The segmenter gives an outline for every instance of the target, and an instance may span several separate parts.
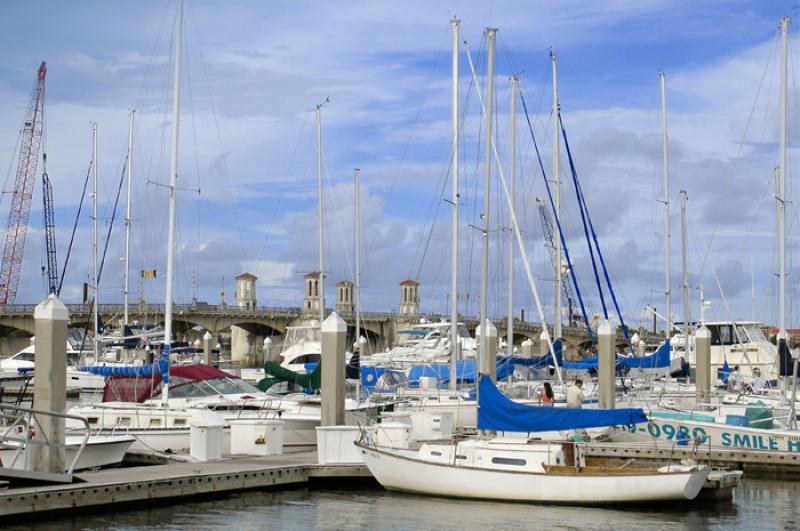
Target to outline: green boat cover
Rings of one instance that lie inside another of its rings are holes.
[[[262,391],[266,391],[275,384],[282,382],[289,382],[297,384],[305,389],[315,391],[320,389],[321,385],[321,363],[318,363],[311,373],[301,374],[282,367],[276,363],[267,361],[264,365],[265,375],[270,375],[258,382],[258,388]]]
[[[749,426],[754,428],[769,429],[774,429],[773,414],[771,410],[763,407],[746,407],[745,414],[749,422]]]

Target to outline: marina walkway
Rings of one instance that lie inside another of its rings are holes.
[[[152,466],[109,469],[75,475],[76,483],[64,485],[38,486],[0,490],[0,516],[40,513],[70,509],[70,510],[114,504],[133,504],[150,500],[162,500],[274,487],[282,485],[304,484],[315,478],[367,478],[371,476],[365,466],[356,464],[331,466],[317,465],[317,452],[304,452],[276,456],[231,458],[199,463],[174,463]]]

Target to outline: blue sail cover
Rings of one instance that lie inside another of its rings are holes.
[[[552,355],[549,351],[547,354],[532,358],[526,358],[514,357],[514,363],[517,364],[527,366],[536,369],[545,368],[553,364],[553,359]],[[560,367],[562,364],[562,339],[557,339],[552,342],[556,355],[555,357]]]
[[[562,368],[565,369],[588,370],[598,368],[598,358],[588,358],[583,360],[575,362],[562,362]]]
[[[655,352],[649,355],[640,357],[617,357],[617,364],[626,367],[631,368],[650,369],[670,367],[670,343],[668,338]]]
[[[154,361],[151,365],[133,366],[90,366],[81,368],[82,371],[107,377],[112,376],[139,377],[149,377],[155,374],[163,376],[168,375],[169,363],[166,359],[161,358]],[[168,384],[168,376],[164,381]]]
[[[557,431],[619,425],[637,424],[647,422],[647,418],[641,408],[611,409],[583,409],[531,406],[516,403],[502,394],[488,377],[481,377],[478,413],[478,428],[486,430],[517,432],[534,432]]]
[[[616,364],[619,367],[647,369],[664,368],[670,366],[670,343],[668,339],[658,347],[657,351],[647,356],[637,357],[630,357],[617,355]],[[598,358],[589,358],[575,362],[563,362],[561,367],[565,369],[588,370],[598,368]]]

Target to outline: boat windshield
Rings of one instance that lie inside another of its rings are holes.
[[[757,325],[753,324],[745,325],[740,327],[745,331],[750,341],[756,343],[767,342],[768,340],[762,331]]]
[[[27,361],[34,362],[35,360],[35,353],[33,352],[22,352],[12,357],[14,360],[21,361]]]
[[[174,386],[170,386],[169,395],[170,398],[197,398],[217,395],[254,393],[259,394],[262,392],[257,388],[241,379],[225,378],[218,378],[206,380],[192,381]],[[154,398],[159,398],[161,394],[160,390],[152,396]]]
[[[206,380],[205,382],[221,394],[260,393],[259,389],[240,379],[224,378]]]
[[[284,349],[301,343],[308,342],[320,341],[320,329],[317,327],[300,327],[296,328],[288,328],[284,342]]]

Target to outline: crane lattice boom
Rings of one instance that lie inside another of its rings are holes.
[[[47,265],[48,293],[57,293],[59,283],[55,236],[55,224],[52,186],[48,175],[45,168],[42,178],[43,190],[43,199],[45,230]]]
[[[5,241],[0,269],[0,304],[14,304],[18,286],[30,213],[35,176],[42,139],[44,96],[45,88],[46,62],[42,62],[38,70],[37,79],[30,101],[23,130],[15,182],[5,236]]]
[[[540,215],[545,245],[548,249],[555,268],[555,249],[553,221],[541,198],[536,198],[538,209]],[[562,296],[565,304],[569,309],[570,317],[569,315],[570,324],[572,324],[572,305],[575,300],[572,290],[571,284],[568,278],[564,278],[569,272],[570,265],[566,265],[562,263],[558,269],[562,277]]]

